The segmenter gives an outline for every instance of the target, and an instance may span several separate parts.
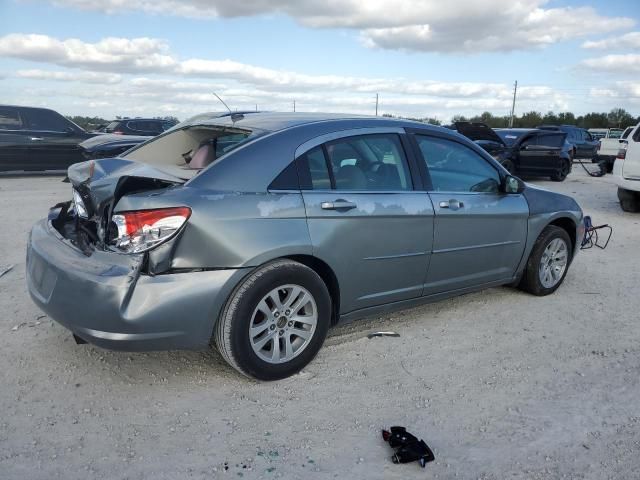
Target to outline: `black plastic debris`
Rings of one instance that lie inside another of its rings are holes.
[[[401,336],[397,333],[392,331],[380,331],[376,332],[373,332],[368,334],[367,336],[369,339],[377,337],[382,337],[386,336],[391,337],[399,337]]]
[[[392,460],[394,464],[403,463],[408,463],[418,461],[423,468],[435,459],[434,454],[424,441],[407,432],[405,427],[397,426],[392,426],[389,431],[382,429],[382,438],[395,450]]]

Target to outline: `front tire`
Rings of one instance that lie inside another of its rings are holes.
[[[278,380],[294,374],[306,366],[315,356],[323,344],[330,324],[331,312],[331,299],[325,284],[315,271],[300,263],[284,259],[266,264],[248,276],[232,293],[215,328],[214,341],[223,358],[240,373],[261,380]]]
[[[640,211],[640,196],[637,192],[626,190],[627,189],[618,188],[617,194],[621,207],[623,211],[628,212],[635,213]]]
[[[570,238],[565,229],[549,224],[542,232],[534,244],[522,277],[519,288],[536,296],[544,296],[553,293],[562,283],[567,273],[572,253],[572,246]]]

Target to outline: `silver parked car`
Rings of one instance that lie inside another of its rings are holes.
[[[331,325],[499,285],[515,285],[535,295],[551,294],[562,282],[583,236],[582,210],[572,198],[526,185],[503,169],[490,155],[466,138],[450,130],[402,120],[334,115],[257,113],[218,118],[199,115],[118,158],[83,162],[69,168],[73,200],[57,205],[32,230],[27,247],[27,283],[33,300],[51,317],[72,331],[78,341],[121,350],[192,349],[215,344],[226,360],[240,372],[263,380],[281,379],[300,370],[317,354]]]

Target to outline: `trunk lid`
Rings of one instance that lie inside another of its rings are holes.
[[[494,130],[484,123],[474,122],[455,122],[455,126],[457,131],[468,138],[474,141],[489,141],[504,145],[505,145],[504,141],[497,134]]]

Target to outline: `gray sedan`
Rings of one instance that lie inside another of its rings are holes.
[[[48,315],[72,331],[77,341],[120,350],[194,349],[213,344],[238,372],[267,381],[293,375],[315,357],[331,325],[500,285],[513,285],[535,295],[549,295],[560,286],[583,237],[582,211],[572,198],[529,186],[507,172],[479,146],[453,131],[408,121],[379,118],[312,114],[247,113],[220,118],[199,116],[116,158],[74,164],[68,171],[72,200],[55,206],[31,231],[27,249],[27,283],[32,298]]]

